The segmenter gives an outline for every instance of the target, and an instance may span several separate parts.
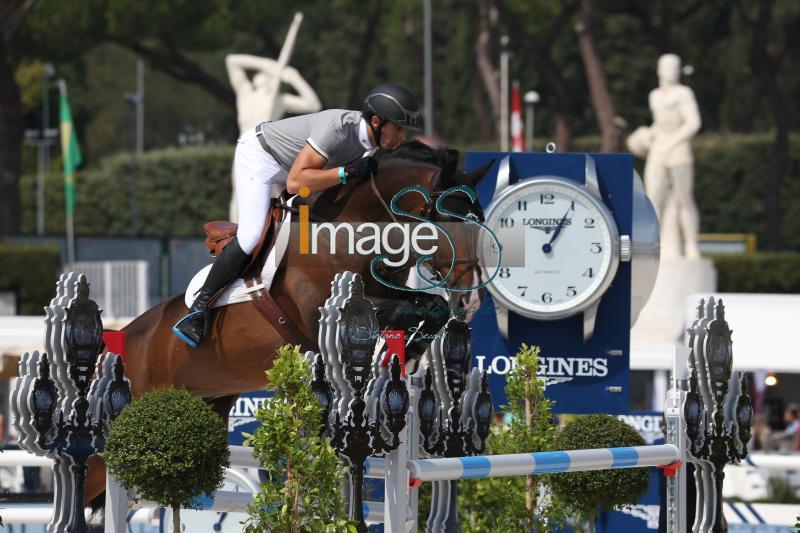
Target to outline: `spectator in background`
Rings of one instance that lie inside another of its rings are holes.
[[[776,448],[782,451],[800,451],[800,405],[793,403],[786,406],[783,415],[783,420],[785,424],[785,430],[772,433],[769,440],[770,444],[770,448],[775,449]]]
[[[766,449],[771,435],[771,430],[766,421],[766,417],[763,413],[755,414],[752,430],[752,437],[750,449],[753,450],[759,450]]]
[[[799,415],[800,408],[797,404],[793,403],[786,406],[784,413],[784,421],[786,425],[785,433],[789,435],[796,435],[800,430],[800,413]]]
[[[787,425],[785,432],[788,441],[790,451],[800,451],[800,405],[792,403],[788,405],[784,413],[784,419]]]

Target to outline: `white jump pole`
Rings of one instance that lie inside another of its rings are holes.
[[[619,469],[670,465],[679,459],[679,451],[676,446],[669,444],[648,446],[562,451],[452,458],[422,459],[408,462],[411,480],[422,481],[455,480],[463,479],[533,475],[566,472]]]

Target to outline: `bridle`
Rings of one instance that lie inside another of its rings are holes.
[[[468,267],[462,270],[449,284],[448,291],[461,291],[469,293],[473,289],[456,289],[457,282],[467,273],[475,273],[480,284],[482,271],[473,239],[468,239],[468,257],[463,259],[445,260],[439,264],[435,258],[432,264],[424,264],[432,277],[432,281],[441,281],[443,278],[440,272],[446,267],[453,269],[457,266],[464,265]],[[436,210],[437,201],[448,193],[444,191],[434,191],[429,193],[430,201],[427,201],[419,215],[434,222],[446,222],[437,217],[442,214]],[[374,176],[370,175],[370,185],[373,193],[377,198],[393,222],[399,223],[397,218],[383,197],[375,182]],[[399,267],[383,267],[379,271],[382,275],[395,275],[411,269],[413,262]],[[481,217],[469,211],[465,216],[481,222]],[[435,190],[441,175],[437,175],[432,183]]]

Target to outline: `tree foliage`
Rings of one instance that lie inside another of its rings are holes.
[[[383,81],[401,82],[421,94],[423,71],[422,4],[379,0],[308,0],[300,4],[279,0],[273,2],[214,0],[173,1],[87,0],[80,2],[13,0],[8,6],[33,6],[0,48],[0,133],[0,152],[4,207],[0,214],[18,219],[13,185],[21,171],[33,171],[34,151],[27,147],[26,168],[19,169],[21,129],[40,127],[41,70],[48,61],[69,84],[75,122],[88,167],[110,153],[131,149],[133,116],[122,95],[135,89],[135,57],[146,59],[145,147],[174,145],[179,131],[190,126],[210,140],[230,143],[237,133],[233,91],[227,82],[223,59],[227,53],[247,53],[276,58],[295,10],[302,10],[305,16],[290,63],[312,84],[326,107],[356,107],[369,87]],[[517,78],[523,91],[534,89],[542,96],[536,110],[536,149],[555,138],[560,152],[569,150],[573,136],[598,133],[598,122],[631,128],[652,122],[646,96],[657,83],[655,67],[659,54],[675,51],[695,72],[684,80],[697,94],[705,132],[775,132],[764,180],[768,203],[766,244],[776,248],[785,234],[778,207],[797,172],[789,160],[788,131],[797,131],[797,105],[790,97],[800,86],[800,50],[792,39],[800,24],[800,4],[789,0],[734,2],[691,0],[657,0],[647,3],[624,0],[594,0],[592,34],[595,63],[602,68],[613,113],[593,110],[587,65],[582,61],[576,25],[585,14],[580,0],[443,0],[433,3],[434,125],[437,133],[451,144],[497,143],[498,79],[501,36],[509,36],[511,79]],[[51,117],[55,117],[56,98],[51,96]]]
[[[287,345],[281,348],[272,368],[266,374],[275,394],[255,415],[261,424],[253,435],[248,435],[245,444],[254,446],[253,453],[266,473],[267,480],[248,508],[249,517],[245,529],[248,533],[257,533],[265,530],[291,533],[328,531],[345,532],[355,531],[355,527],[346,520],[340,490],[344,477],[343,470],[327,438],[320,436],[320,405],[311,387],[311,367],[300,354],[299,347]]]
[[[49,245],[7,244],[0,244],[0,274],[0,291],[14,293],[18,313],[24,315],[42,315],[52,296],[52,286],[48,283],[43,283],[42,280],[48,280],[57,279],[60,270],[61,260],[58,247]]]
[[[597,509],[612,510],[635,504],[647,490],[650,474],[648,468],[634,468],[565,473],[553,475],[551,481],[554,492],[566,505],[569,512],[580,523],[589,522],[590,531],[594,531],[594,521]],[[645,444],[643,437],[632,427],[611,414],[582,415],[566,425],[558,434],[555,440],[555,448],[561,450],[572,450],[614,447],[641,446]]]
[[[225,470],[229,465],[229,450],[227,442],[227,429],[221,418],[200,398],[184,390],[169,389],[146,393],[126,407],[112,425],[105,445],[104,458],[111,471],[126,488],[136,488],[143,498],[172,508],[175,523],[179,523],[179,511],[182,504],[200,507],[191,500],[204,493],[212,493],[222,486]]]
[[[542,531],[563,519],[562,505],[552,498],[549,483],[549,475],[520,477],[492,478],[461,481],[459,485],[461,503],[459,507],[462,522],[469,531],[483,532],[502,531]],[[504,411],[509,414],[510,420],[507,427],[495,427],[488,439],[488,455],[538,452],[553,450],[556,435],[551,413],[551,403],[544,395],[544,384],[536,376],[539,348],[522,344],[516,358],[516,365],[509,375],[506,387],[508,405],[503,406]]]

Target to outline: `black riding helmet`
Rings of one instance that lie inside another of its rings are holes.
[[[377,144],[380,144],[380,136],[385,122],[390,121],[403,128],[413,131],[422,131],[422,121],[417,100],[413,93],[401,85],[395,84],[383,84],[374,88],[365,98],[362,108],[363,117],[372,130]],[[377,129],[372,127],[370,119],[373,115],[378,116],[381,121]]]

